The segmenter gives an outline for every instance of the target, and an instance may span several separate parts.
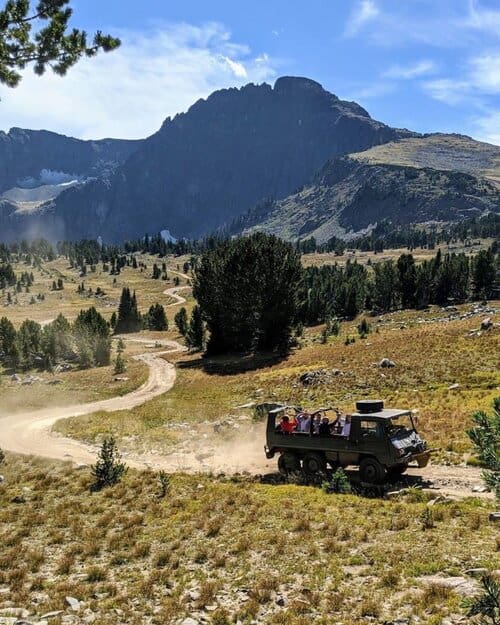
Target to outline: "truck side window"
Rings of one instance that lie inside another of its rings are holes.
[[[360,420],[360,430],[362,438],[378,438],[382,437],[382,429],[379,422],[370,420]]]

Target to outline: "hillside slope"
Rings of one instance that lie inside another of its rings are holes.
[[[454,170],[475,175],[486,178],[500,185],[500,146],[477,141],[469,137],[461,135],[436,133],[422,137],[406,138],[396,142],[390,142],[382,146],[376,146],[363,152],[350,155],[355,159],[368,164],[390,164],[406,166],[423,167],[446,170]]]
[[[348,238],[354,233],[369,228],[382,219],[387,219],[396,224],[421,223],[432,221],[450,221],[482,214],[487,211],[500,211],[500,188],[492,181],[471,174],[453,170],[408,166],[386,162],[382,163],[375,162],[372,154],[368,160],[362,155],[357,154],[330,161],[312,183],[301,191],[280,201],[264,204],[257,207],[233,225],[233,232],[249,232],[253,230],[265,230],[287,239],[305,238],[313,236],[322,243],[334,235]]]

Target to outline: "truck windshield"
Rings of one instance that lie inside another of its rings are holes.
[[[406,413],[390,420],[388,424],[388,428],[389,434],[391,438],[395,437],[398,438],[407,436],[411,432],[415,431],[415,429],[411,413]]]
[[[388,434],[393,445],[398,449],[404,449],[413,446],[418,440],[418,436],[415,429],[411,413],[407,413],[391,419],[387,425],[388,429]]]

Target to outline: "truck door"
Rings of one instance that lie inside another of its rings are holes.
[[[355,429],[355,436],[357,447],[360,453],[364,453],[368,455],[375,455],[384,454],[386,451],[386,438],[384,430],[384,425],[381,420],[366,418],[360,418]]]

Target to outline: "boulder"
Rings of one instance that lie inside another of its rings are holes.
[[[392,368],[396,366],[396,363],[388,358],[382,358],[382,359],[379,363],[379,367],[384,368]]]
[[[492,319],[489,316],[481,321],[481,330],[485,330],[486,331],[490,329],[493,325]]]
[[[80,607],[80,602],[76,598],[69,596],[65,597],[66,602],[73,611],[79,611]]]
[[[484,568],[480,567],[482,568],[476,568],[466,569],[465,574],[471,577],[477,578],[481,578],[484,575],[488,573],[488,569]]]

